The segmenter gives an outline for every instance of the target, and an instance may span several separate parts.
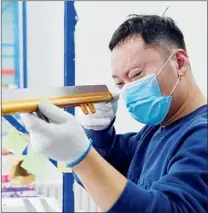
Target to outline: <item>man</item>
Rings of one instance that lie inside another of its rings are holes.
[[[109,47],[112,52],[112,75],[116,84],[121,90],[126,106],[134,119],[146,125],[139,133],[117,134],[113,126],[117,107],[117,100],[107,103],[96,104],[96,113],[85,116],[81,119],[82,125],[70,114],[47,102],[39,103],[39,109],[51,122],[47,123],[34,115],[28,114],[23,116],[24,123],[30,132],[31,144],[34,151],[51,158],[67,163],[72,168],[74,173],[102,211],[119,212],[207,212],[207,106],[204,98],[194,79],[185,45],[183,35],[172,19],[153,15],[135,15],[124,22],[116,31],[111,39]]]

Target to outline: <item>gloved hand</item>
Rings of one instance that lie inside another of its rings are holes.
[[[89,129],[97,131],[100,131],[105,129],[110,125],[112,121],[115,117],[117,110],[118,103],[117,103],[119,98],[119,94],[112,94],[113,98],[113,100],[109,102],[95,103],[94,106],[96,110],[96,112],[94,113],[90,113],[86,115],[79,109],[77,116],[78,121],[80,122],[85,129]]]
[[[82,127],[72,115],[50,103],[45,101],[39,103],[39,110],[43,115],[47,117],[50,122],[49,123],[41,119],[33,114],[22,114],[21,116],[22,120],[30,134],[30,141],[32,149],[36,152],[40,154],[58,161],[66,162],[70,168],[71,167],[79,163],[86,156],[89,151],[91,146],[91,142],[86,135]]]

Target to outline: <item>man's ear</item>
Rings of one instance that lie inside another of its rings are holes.
[[[180,49],[176,52],[175,56],[176,54],[176,59],[178,66],[178,73],[179,77],[182,77],[186,75],[188,71],[189,63],[189,59],[187,54],[186,51],[182,50],[184,49]]]

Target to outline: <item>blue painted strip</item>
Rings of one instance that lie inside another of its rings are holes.
[[[14,35],[15,51],[14,61],[15,67],[15,81],[17,82],[15,82],[18,88],[20,88],[20,80],[19,63],[19,17],[18,13],[19,7],[19,3],[20,2],[16,1],[14,2],[13,3],[14,19],[13,18],[14,30]]]
[[[76,17],[77,15],[74,6],[74,2],[72,1],[70,2],[65,2],[65,6],[64,27],[65,32],[64,33],[64,85],[67,86],[74,85],[75,83],[75,52],[74,35],[76,23]],[[73,113],[75,112],[73,111],[72,111]]]
[[[24,134],[29,134],[29,133],[22,124],[17,121],[14,117],[10,115],[7,115],[3,117],[13,126],[19,131],[23,133]]]
[[[49,160],[56,168],[58,165],[57,161],[53,160],[54,159],[49,159]]]
[[[23,46],[22,45],[23,54],[22,52],[23,56],[23,88],[27,88],[27,32],[26,34],[27,30],[26,13],[26,0],[23,0],[22,5],[22,31],[23,29],[22,38],[22,44]],[[27,155],[27,146],[23,152],[23,155]]]
[[[63,176],[63,212],[67,213],[74,212],[75,212],[74,207],[74,195],[73,191],[74,177],[72,173],[64,173]]]
[[[26,0],[23,0],[22,5],[22,21],[23,33],[22,37],[23,49],[23,87],[26,88],[28,87],[27,82],[27,5]]]
[[[75,84],[75,53],[74,36],[76,21],[77,14],[74,5],[74,1],[65,1],[64,4],[64,57],[64,85],[66,86],[70,86]],[[74,195],[73,191],[74,177],[72,173],[64,173],[63,176],[63,212],[74,212]],[[66,109],[69,113],[74,114],[74,108],[68,108],[70,109]]]

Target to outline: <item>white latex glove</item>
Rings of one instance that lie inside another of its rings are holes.
[[[50,103],[45,101],[39,103],[39,111],[49,119],[50,123],[48,123],[40,118],[33,114],[22,114],[21,117],[23,122],[28,130],[30,134],[30,141],[32,149],[36,152],[40,154],[58,161],[62,161],[68,163],[69,167],[75,165],[81,161],[86,156],[90,149],[91,145],[90,141],[86,135],[82,127],[77,121],[74,116],[61,109]]]
[[[95,103],[94,106],[96,110],[96,112],[94,113],[90,113],[86,115],[85,115],[80,108],[78,111],[78,117],[77,115],[78,120],[82,125],[85,129],[89,129],[97,131],[100,131],[105,129],[110,125],[112,121],[115,117],[117,110],[118,103],[117,103],[119,98],[119,94],[112,94],[113,98],[113,100],[109,102],[107,102]]]

